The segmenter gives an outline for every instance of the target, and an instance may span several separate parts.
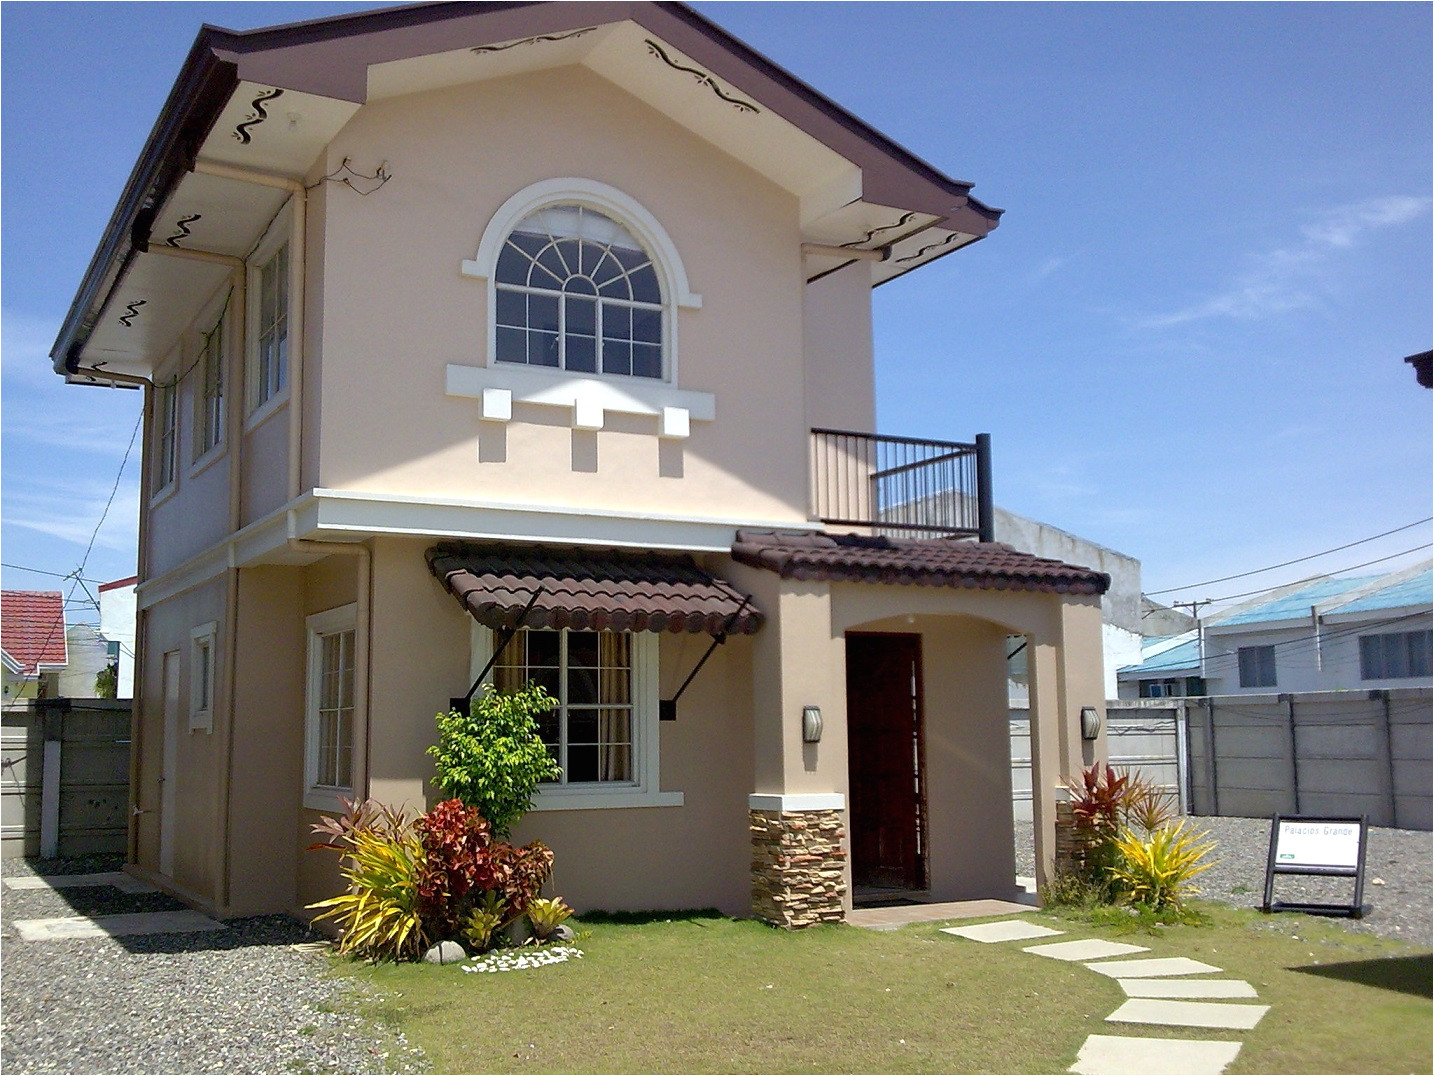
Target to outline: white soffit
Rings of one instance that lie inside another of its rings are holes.
[[[750,96],[705,71],[702,66],[643,27],[628,21],[601,26],[583,27],[372,65],[367,76],[370,101],[456,85],[582,64],[801,199],[803,222],[815,219],[861,197],[860,169]]]
[[[247,255],[289,197],[285,190],[241,181],[191,173],[186,175],[158,214],[151,230],[150,246],[189,249],[219,253],[241,258]]]
[[[355,103],[241,81],[211,131],[199,156],[204,160],[292,178],[302,178],[319,155],[361,106]]]
[[[225,266],[151,254],[137,256],[119,289],[111,299],[85,345],[80,365],[120,373],[149,375],[154,363],[170,352],[179,335],[197,313],[199,305],[224,284],[230,272]],[[176,295],[183,295],[186,301],[175,302]]]

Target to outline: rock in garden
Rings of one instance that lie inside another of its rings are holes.
[[[559,924],[552,933],[550,940],[557,942],[570,942],[575,940],[575,932],[568,924]]]
[[[467,954],[463,947],[459,942],[452,940],[445,940],[433,946],[426,951],[423,958],[424,962],[438,964],[450,964],[459,963],[466,960]]]

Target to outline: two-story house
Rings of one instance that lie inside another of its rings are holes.
[[[71,382],[140,385],[147,396],[130,857],[137,873],[222,916],[293,910],[337,890],[332,859],[305,853],[314,817],[353,795],[416,808],[432,802],[433,716],[486,674],[501,687],[536,678],[560,701],[543,731],[563,770],[515,835],[556,849],[555,889],[579,908],[717,907],[789,924],[842,917],[856,887],[888,886],[948,900],[1013,892],[1005,638],[1028,639],[1041,875],[1049,868],[1058,783],[1104,749],[1082,735],[1081,708],[1102,708],[1100,573],[988,543],[991,467],[986,442],[875,438],[870,290],[987,236],[1000,212],[683,5],[670,3],[430,3],[248,32],[201,30],[99,244],[52,354]],[[980,506],[958,518],[905,518],[899,509],[924,500]]]

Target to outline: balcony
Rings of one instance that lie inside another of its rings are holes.
[[[826,429],[813,429],[811,447],[810,516],[829,526],[867,528],[871,533],[896,538],[972,538],[992,542],[993,504],[991,496],[990,435],[978,434],[972,443],[935,441]]]

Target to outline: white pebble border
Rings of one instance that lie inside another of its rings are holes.
[[[493,972],[504,972],[536,968],[582,958],[583,954],[579,948],[558,946],[517,952],[500,951],[473,957],[469,964],[461,965],[461,970],[466,973]]]

